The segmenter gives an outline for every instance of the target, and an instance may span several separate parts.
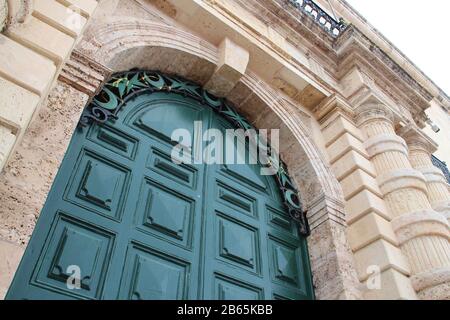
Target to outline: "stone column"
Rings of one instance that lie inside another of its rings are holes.
[[[363,144],[364,138],[360,129],[356,127],[353,120],[354,116],[353,109],[345,100],[335,96],[331,96],[316,108],[315,113],[320,124],[331,167],[341,185],[345,202],[345,212],[339,220],[333,217],[333,221],[339,221],[343,225],[348,226],[346,232],[348,241],[354,257],[358,278],[361,283],[360,287],[365,299],[418,299],[409,278],[410,269],[406,258],[402,253],[390,222],[391,218],[376,180],[376,171]],[[373,286],[372,282],[375,278],[379,279],[379,286]],[[311,225],[314,225],[314,216],[309,216]]]
[[[414,126],[409,125],[402,128],[399,133],[405,140],[409,149],[409,158],[413,168],[419,171],[425,176],[428,193],[428,197],[432,207],[436,211],[442,214],[449,220],[450,218],[450,194],[446,178],[440,169],[433,165],[431,158],[432,153],[436,151],[437,147],[436,143]]]
[[[393,116],[390,110],[377,100],[371,100],[356,109],[356,120],[364,135],[365,140],[364,144],[377,173],[377,181],[384,199],[393,218],[391,222],[404,255],[408,258],[411,270],[411,281],[419,297],[423,299],[450,299],[450,249],[449,238],[450,234],[447,221],[442,215],[433,210],[428,198],[426,180],[422,173],[413,168],[408,158],[408,150],[405,141],[395,133],[393,122]]]

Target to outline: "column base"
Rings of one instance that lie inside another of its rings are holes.
[[[435,211],[441,214],[446,218],[450,225],[450,201],[444,201],[442,202],[436,203],[432,203],[432,206]]]
[[[432,235],[438,235],[448,240],[449,240],[449,223],[443,216],[443,215],[431,209],[421,210],[410,213],[394,218],[391,222],[399,243],[402,244],[412,239],[423,236]]]
[[[413,286],[416,291],[419,298],[425,300],[450,300],[450,266],[443,268],[439,269],[428,272],[424,272],[411,277],[411,281]]]

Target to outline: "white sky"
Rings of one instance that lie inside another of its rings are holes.
[[[401,51],[443,90],[450,96],[450,0],[345,0],[352,6]]]

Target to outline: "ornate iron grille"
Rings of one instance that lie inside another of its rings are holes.
[[[433,155],[432,156],[432,162],[434,165],[435,166],[441,170],[446,178],[448,184],[449,183],[450,185],[450,172],[445,162],[442,161]]]

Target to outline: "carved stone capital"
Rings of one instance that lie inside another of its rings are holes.
[[[439,269],[421,273],[417,275],[412,276],[411,279],[414,288],[418,293],[419,299],[430,300],[446,300],[450,299],[450,267],[445,267],[440,269]]]
[[[370,100],[359,106],[355,110],[355,119],[358,126],[360,126],[370,121],[377,120],[387,121],[393,124],[394,120],[394,116],[392,111],[386,106],[382,103],[376,100]]]
[[[409,124],[398,130],[398,135],[402,137],[406,142],[410,151],[415,150],[421,150],[431,155],[433,153],[437,150],[438,146],[436,142],[435,142],[418,128],[418,127],[412,124]]]
[[[70,58],[63,67],[59,76],[59,80],[73,87],[79,91],[88,94],[91,98],[97,93],[102,86],[103,82],[108,79],[108,78],[112,72],[112,70],[86,56],[80,52],[75,50],[72,53]]]
[[[323,100],[320,104],[315,107],[313,111],[316,116],[316,119],[322,124],[328,121],[333,118],[336,114],[340,114],[348,119],[352,120],[354,115],[353,108],[352,110],[351,106],[341,97],[334,94],[329,97]]]

